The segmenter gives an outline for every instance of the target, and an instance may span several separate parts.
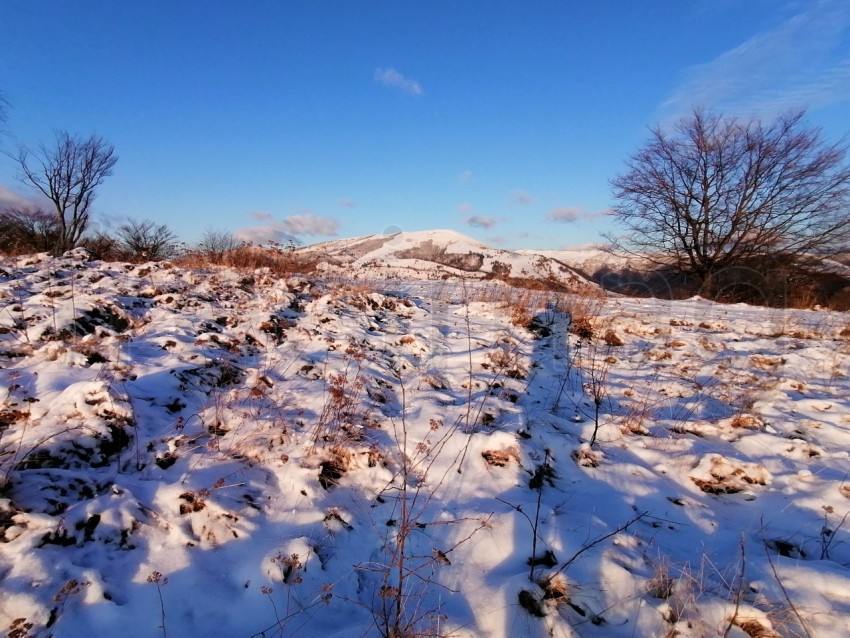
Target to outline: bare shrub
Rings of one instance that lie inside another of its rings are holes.
[[[510,321],[512,325],[520,327],[529,327],[532,321],[534,314],[531,301],[532,301],[530,293],[526,292],[517,298],[510,300]]]
[[[123,257],[118,240],[105,232],[98,231],[82,238],[80,245],[88,250],[91,254],[93,258],[108,261],[113,261],[122,259]]]
[[[231,234],[225,231],[208,230],[199,243],[180,258],[179,264],[189,267],[222,266],[238,269],[251,270],[266,269],[279,276],[287,276],[295,274],[309,274],[315,272],[318,266],[318,258],[313,255],[299,254],[293,247],[267,246],[254,246],[238,240]],[[369,290],[375,290],[370,284]]]
[[[439,603],[433,606],[425,602],[431,589],[442,586],[435,580],[436,573],[442,566],[451,565],[453,553],[488,525],[489,517],[432,521],[425,518],[434,502],[439,499],[449,473],[463,461],[457,458],[440,468],[439,460],[446,446],[459,430],[460,416],[452,427],[431,419],[429,431],[432,438],[415,442],[405,414],[407,402],[404,381],[400,374],[397,378],[402,398],[401,419],[392,419],[392,434],[398,465],[396,474],[384,490],[394,501],[392,518],[387,523],[384,547],[386,554],[386,561],[358,565],[359,569],[377,574],[380,579],[374,595],[373,616],[380,635],[390,638],[444,635],[438,629],[441,618]],[[437,548],[433,546],[434,537],[427,540],[419,533],[427,526],[462,526],[467,529]],[[431,547],[430,555],[426,549],[427,545]]]
[[[0,214],[0,252],[11,255],[16,255],[41,252],[55,252],[60,239],[60,229],[55,216],[39,208],[9,208]]]
[[[225,256],[240,246],[240,243],[235,236],[227,231],[208,229],[204,233],[201,239],[194,249],[194,253],[203,260],[216,265],[224,265]]]
[[[326,378],[323,408],[314,427],[312,436],[314,446],[321,446],[330,449],[334,458],[341,455],[340,450],[344,450],[361,436],[358,426],[363,419],[365,409],[361,406],[365,383],[362,370],[365,353],[358,347],[350,345],[346,350],[342,363],[342,371],[329,373]]]
[[[166,224],[157,224],[151,220],[139,221],[131,219],[118,227],[116,233],[118,245],[122,257],[128,261],[136,262],[149,261],[159,261],[174,258],[179,252],[179,243],[177,237]]]
[[[293,274],[308,274],[314,272],[318,265],[315,257],[300,255],[293,251],[283,250],[279,248],[273,248],[245,245],[241,245],[225,255],[223,259],[224,265],[235,268],[255,270],[264,268],[269,270],[273,273],[282,276],[287,276]]]
[[[591,339],[595,336],[598,323],[602,314],[605,302],[605,292],[599,289],[588,289],[582,294],[571,295],[565,299],[567,312],[570,316],[570,331],[582,339]]]

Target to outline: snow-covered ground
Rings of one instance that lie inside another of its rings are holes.
[[[81,253],[56,260],[45,255],[0,261],[0,628],[10,636],[613,636],[850,636],[850,380],[850,323],[846,314],[718,305],[698,299],[674,302],[521,291],[491,282],[378,279],[331,285],[320,277],[280,280],[265,272],[183,269],[169,265],[88,262]]]

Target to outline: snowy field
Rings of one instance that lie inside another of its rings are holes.
[[[530,292],[484,282],[378,280],[343,285],[318,278],[277,279],[268,273],[90,262],[78,253],[57,260],[44,255],[0,261],[0,630],[13,637],[542,636],[836,636],[850,636],[850,318],[847,314],[720,305],[697,299],[678,302]]]

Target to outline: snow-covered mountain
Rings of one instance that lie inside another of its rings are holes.
[[[0,628],[10,637],[107,637],[437,636],[476,637],[790,636],[850,636],[850,323],[845,313],[777,310],[692,300],[676,302],[519,289],[489,281],[449,287],[422,272],[410,279],[279,278],[269,271],[91,262],[81,251],[58,259],[46,255],[0,260]],[[324,246],[342,264],[364,259],[406,262],[444,273],[431,259],[475,253],[496,261],[491,249],[442,232],[430,237],[367,238]]]
[[[459,277],[467,279],[496,279],[516,284],[550,288],[563,291],[574,290],[592,284],[554,254],[530,251],[511,251],[492,248],[483,243],[451,230],[431,230],[369,236],[325,242],[298,249],[299,254],[320,260],[322,270],[368,277],[394,277],[424,279]]]

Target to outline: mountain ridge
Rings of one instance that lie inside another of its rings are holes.
[[[550,287],[559,290],[570,290],[598,286],[549,251],[517,251],[495,248],[453,230],[438,229],[422,231],[407,231],[383,235],[372,235],[328,241],[296,249],[298,255],[318,259],[321,270],[365,277],[410,277],[418,279],[445,279],[455,277],[478,279],[499,279],[508,283]]]

